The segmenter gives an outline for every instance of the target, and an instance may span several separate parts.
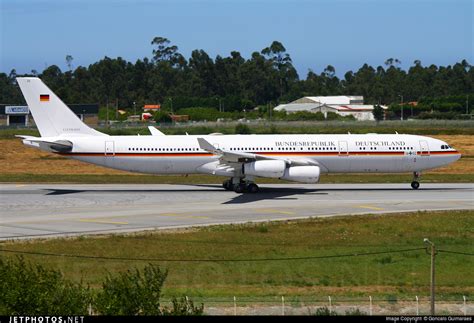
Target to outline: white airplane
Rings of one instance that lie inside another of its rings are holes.
[[[447,165],[461,158],[460,153],[443,141],[425,136],[393,134],[281,135],[185,135],[167,136],[152,127],[150,136],[111,136],[92,129],[85,124],[38,78],[30,77],[16,78],[33,116],[41,137],[21,136],[24,144],[81,161],[116,169],[134,172],[154,174],[209,174],[229,177],[222,185],[227,190],[233,190],[238,193],[246,192],[253,193],[258,192],[259,188],[255,183],[255,177],[275,178],[304,183],[317,183],[322,173],[394,173],[413,172],[411,187],[418,190],[419,184],[418,179],[422,171]]]

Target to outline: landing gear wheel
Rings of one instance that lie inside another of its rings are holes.
[[[420,184],[418,181],[414,181],[411,183],[411,187],[416,190],[417,189],[419,188]]]
[[[223,188],[226,190],[231,190],[233,189],[232,185],[232,181],[230,180],[225,180],[223,183]]]
[[[243,193],[245,190],[245,185],[242,183],[238,183],[240,184],[235,184],[233,188],[236,193]]]
[[[247,192],[252,193],[257,193],[259,191],[259,187],[255,183],[251,183],[247,185],[246,190]]]
[[[421,173],[417,171],[416,171],[414,172],[413,173],[413,180],[411,184],[411,187],[416,190],[417,189],[419,188],[420,184],[418,180],[421,176]]]

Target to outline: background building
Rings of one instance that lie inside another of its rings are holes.
[[[333,112],[343,116],[352,115],[357,120],[374,120],[373,111],[374,105],[363,105],[364,101],[363,96],[307,96],[299,99],[287,104],[281,104],[274,108],[275,111],[285,111],[289,113],[304,111],[313,113],[322,112],[326,118],[328,112]],[[389,107],[384,106],[380,106],[385,110]]]
[[[34,125],[34,120],[31,116],[28,106],[0,104],[0,125],[11,126],[25,126]],[[82,120],[89,125],[98,125],[98,116],[99,108],[98,104],[69,104],[68,107]]]

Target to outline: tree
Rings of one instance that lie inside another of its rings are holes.
[[[177,65],[184,65],[185,63],[184,57],[178,52],[178,48],[176,45],[168,46],[170,42],[167,38],[161,37],[156,37],[152,40],[151,44],[157,46],[153,51],[153,60],[156,62],[160,62],[164,61],[172,65],[172,66]]]
[[[380,105],[376,104],[375,106],[374,104],[373,113],[374,119],[378,122],[383,120],[384,118],[384,110]]]
[[[73,57],[71,55],[67,55],[66,58],[66,62],[70,72],[71,70],[72,72],[72,65]]]
[[[399,59],[395,58],[396,59],[392,58],[390,58],[385,61],[385,65],[389,67],[396,65],[397,66],[401,64],[401,61]]]
[[[283,44],[277,41],[273,41],[269,47],[264,48],[261,52],[268,59],[271,61],[274,67],[279,73],[279,79],[280,99],[283,95],[283,93],[288,91],[289,87],[289,83],[296,81],[298,79],[298,75],[295,69],[292,64],[292,60],[290,56],[286,51],[286,49]]]

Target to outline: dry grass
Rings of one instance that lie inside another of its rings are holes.
[[[27,147],[22,144],[21,140],[17,139],[0,139],[0,153],[2,165],[2,172],[12,174],[26,173],[31,174],[126,174],[130,175],[131,173],[110,169],[65,158],[54,154],[41,151],[37,149]]]
[[[460,151],[463,157],[458,161],[448,166],[433,170],[428,173],[434,173],[441,174],[439,173],[450,174],[474,174],[474,137],[467,135],[437,135],[432,137],[442,140],[446,142],[453,147]]]
[[[104,174],[117,175],[130,175],[135,173],[115,170],[89,164],[61,157],[54,154],[43,152],[33,148],[29,148],[23,145],[19,139],[0,139],[0,159],[2,163],[2,172],[9,174],[91,174],[100,175]],[[426,173],[447,174],[474,174],[474,141],[473,136],[465,135],[438,135],[433,137],[440,139],[447,142],[458,150],[463,154],[463,158],[457,162],[445,167],[428,172]]]

